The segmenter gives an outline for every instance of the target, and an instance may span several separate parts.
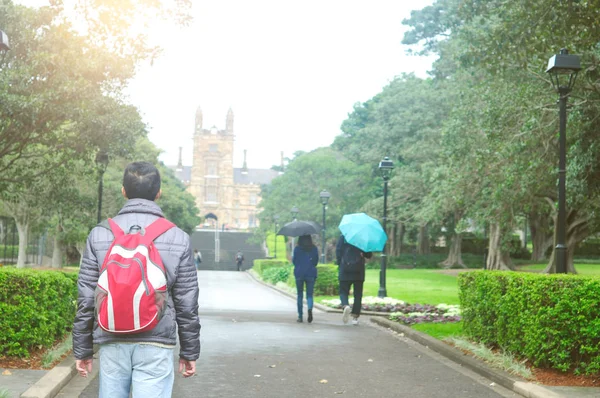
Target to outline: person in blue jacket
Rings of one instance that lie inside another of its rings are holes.
[[[304,285],[306,285],[306,296],[308,307],[308,318],[307,320],[310,324],[313,320],[313,294],[315,282],[317,275],[317,271],[316,267],[318,263],[319,255],[317,247],[313,243],[310,235],[299,236],[298,243],[294,249],[293,254],[292,261],[294,265],[294,275],[296,280],[297,294],[297,301],[298,317],[297,322],[303,322],[303,295]]]

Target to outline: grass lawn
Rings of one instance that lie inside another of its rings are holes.
[[[600,276],[600,264],[596,264],[580,263],[575,262],[574,266],[577,272],[581,275],[596,275]],[[545,269],[547,265],[546,262],[542,264],[536,264],[521,266],[516,267],[520,270],[525,271],[541,271]]]
[[[443,340],[448,337],[458,337],[462,335],[462,321],[457,323],[447,323],[443,324],[439,323],[424,323],[412,325],[411,328],[418,331],[425,333],[437,339]]]
[[[458,296],[457,281],[456,276],[449,275],[438,272],[434,270],[415,270],[389,269],[386,274],[386,280],[387,296],[407,302],[411,304],[417,303],[422,304],[459,304]],[[366,277],[363,296],[377,296],[379,285],[379,270],[370,269],[366,271]],[[324,299],[339,298],[338,296],[318,296],[314,298],[318,302]]]

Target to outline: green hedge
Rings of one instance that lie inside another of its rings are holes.
[[[253,269],[262,277],[264,271],[269,268],[276,267],[282,267],[291,265],[287,260],[277,259],[258,259],[253,261]]]
[[[286,266],[282,267],[273,267],[265,269],[262,274],[262,279],[266,282],[275,285],[279,282],[287,282],[290,274],[293,274],[293,267]]]
[[[65,273],[57,271],[40,271],[28,269],[17,269],[10,267],[1,267],[0,272],[0,355],[28,357],[31,349],[42,347],[50,347],[67,332],[71,329],[75,313],[77,296],[76,273]]]
[[[578,373],[592,374],[600,371],[600,279],[573,275],[553,275],[504,272],[476,271],[458,274],[459,294],[463,317],[463,330],[465,335],[483,343],[500,348],[528,360],[535,366],[556,369],[563,371],[572,370]]]
[[[336,295],[339,293],[338,266],[334,264],[317,264],[317,278],[315,282],[314,295]],[[287,284],[292,287],[296,287],[294,275],[292,271],[288,279]]]

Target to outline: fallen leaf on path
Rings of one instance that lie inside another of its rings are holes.
[[[400,333],[399,335],[400,337],[404,337],[405,336],[404,333]]]
[[[277,366],[273,364],[274,365],[269,365],[269,368],[274,368]]]
[[[343,394],[346,392],[344,391],[338,391],[334,392],[334,394]]]
[[[7,376],[9,376],[13,374],[8,370],[6,370],[2,372],[2,375]]]
[[[328,380],[324,379],[320,380],[320,383],[323,384],[327,384],[328,382]]]
[[[489,385],[493,387],[497,384],[493,382]]]
[[[254,375],[255,378],[259,378],[262,376],[260,375]]]
[[[373,359],[368,359],[367,362],[373,362]]]

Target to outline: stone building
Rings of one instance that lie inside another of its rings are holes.
[[[270,183],[280,173],[270,169],[255,169],[247,167],[245,149],[243,168],[233,168],[234,143],[235,139],[234,130],[234,114],[230,108],[227,113],[225,127],[221,130],[214,126],[209,129],[203,129],[203,114],[199,107],[196,113],[193,141],[193,163],[191,167],[182,165],[181,156],[181,151],[178,165],[174,168],[179,178],[188,186],[188,190],[196,199],[196,203],[202,216],[212,213],[218,218],[219,226],[227,229],[240,230],[247,230],[258,226],[257,210],[260,199],[261,185]]]

